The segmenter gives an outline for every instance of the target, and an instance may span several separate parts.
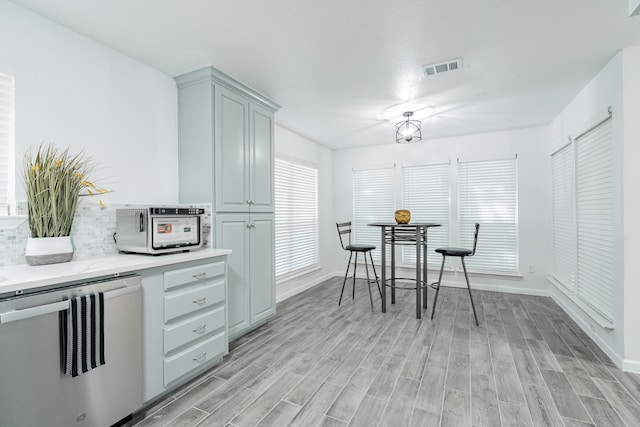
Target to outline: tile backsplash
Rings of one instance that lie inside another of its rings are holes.
[[[103,255],[111,255],[117,253],[114,237],[116,226],[116,209],[148,207],[153,205],[147,204],[134,204],[110,203],[102,208],[96,201],[86,198],[81,198],[77,208],[71,232],[71,236],[75,249],[73,259],[80,259],[91,258]],[[27,220],[15,229],[0,229],[0,267],[21,264],[25,264],[25,250],[27,239],[30,234]],[[173,206],[205,208],[205,213],[203,222],[204,242],[205,247],[211,247],[211,220],[212,204],[182,204]],[[26,202],[20,202],[17,207],[18,215],[27,215],[27,207]],[[169,205],[157,205],[152,206],[164,207]]]

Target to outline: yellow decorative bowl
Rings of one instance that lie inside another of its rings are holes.
[[[395,213],[394,218],[395,216],[395,221],[399,224],[406,224],[410,223],[411,215],[409,210],[400,209],[402,210],[396,210]]]

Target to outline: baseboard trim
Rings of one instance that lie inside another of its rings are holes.
[[[276,288],[276,303],[278,303],[296,295],[302,292],[314,287],[323,282],[334,277],[336,273],[329,273],[304,284],[289,290],[279,295]]]
[[[622,370],[632,372],[636,373],[640,373],[640,361],[634,360],[624,359],[622,362]]]
[[[490,285],[473,283],[471,284],[472,290],[480,290],[519,294],[537,296],[550,296],[551,294],[549,290],[545,289],[530,288],[499,285]],[[443,280],[442,285],[443,287],[464,288],[466,289],[466,282],[454,282],[456,281]],[[343,278],[344,278],[344,273],[335,272],[334,274]],[[366,280],[366,276],[362,278],[359,273],[356,277],[358,279]],[[351,280],[354,276],[351,274],[347,276],[347,280]],[[430,274],[429,277],[435,277]]]
[[[640,361],[624,360],[622,357],[597,335],[593,332],[583,318],[577,314],[576,310],[567,304],[560,298],[551,291],[551,297],[580,327],[617,366],[624,370],[629,370],[635,372],[640,372]],[[625,366],[629,365],[629,369]]]
[[[518,287],[495,285],[478,284],[472,283],[471,286],[472,290],[478,290],[491,291],[515,294],[519,294],[537,296],[550,296],[550,292],[548,290],[531,288]],[[465,288],[467,287],[465,282],[452,282],[443,280],[442,285],[444,287]]]

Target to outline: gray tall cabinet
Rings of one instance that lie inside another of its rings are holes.
[[[175,78],[178,88],[179,130],[179,198],[182,203],[213,203],[215,213],[213,234],[216,247],[230,249],[234,252],[228,257],[228,280],[227,319],[229,339],[233,339],[263,323],[275,314],[274,211],[273,173],[274,163],[274,114],[280,106],[227,75],[211,67],[206,67]]]

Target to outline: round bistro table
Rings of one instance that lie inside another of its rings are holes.
[[[375,222],[367,224],[368,226],[379,227],[381,231],[382,285],[382,312],[386,313],[386,287],[391,288],[391,303],[395,305],[395,293],[396,289],[415,289],[416,293],[416,318],[421,319],[422,309],[427,309],[427,294],[426,289],[428,285],[427,276],[427,232],[428,228],[442,226],[438,223],[416,222],[411,222],[407,224],[400,224],[393,222]],[[414,245],[416,249],[416,274],[415,278],[404,278],[396,277],[395,270],[395,247],[405,245]],[[386,245],[390,245],[391,253],[391,278],[386,278]],[[415,287],[401,287],[396,285],[396,279],[415,281]],[[390,284],[386,283],[390,280]]]

